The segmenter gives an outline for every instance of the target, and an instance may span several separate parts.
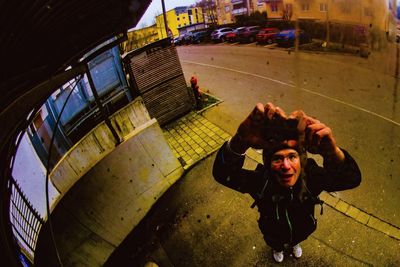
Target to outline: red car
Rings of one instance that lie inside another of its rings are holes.
[[[233,43],[237,41],[237,36],[239,32],[244,31],[246,27],[240,27],[234,30],[234,31],[229,33],[225,35],[225,38],[228,42]]]
[[[258,43],[265,43],[272,44],[275,40],[275,36],[280,32],[279,29],[275,28],[264,28],[259,31],[260,32],[256,35],[256,39]]]

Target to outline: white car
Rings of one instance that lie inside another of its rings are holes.
[[[211,38],[214,42],[218,42],[225,41],[225,35],[231,32],[233,32],[233,29],[228,27],[224,27],[226,28],[221,28],[216,30],[212,32],[211,37]]]

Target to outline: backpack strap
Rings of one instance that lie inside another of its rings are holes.
[[[269,177],[267,176],[267,172],[264,173],[265,181],[264,185],[262,189],[259,193],[256,193],[256,197],[254,202],[252,203],[251,207],[252,209],[257,205],[258,201],[262,199],[264,196],[264,194],[269,182]]]

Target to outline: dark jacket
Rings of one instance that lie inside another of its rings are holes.
[[[360,184],[361,180],[361,173],[355,161],[344,149],[345,161],[339,168],[331,168],[328,166],[321,167],[312,159],[307,159],[307,163],[304,169],[305,174],[303,178],[299,178],[295,185],[291,188],[284,188],[278,184],[276,180],[271,178],[267,170],[263,165],[259,164],[255,170],[247,170],[242,168],[245,157],[231,154],[225,148],[226,142],[219,151],[215,160],[213,170],[213,175],[218,182],[228,187],[243,193],[249,193],[254,199],[260,213],[259,226],[267,243],[274,248],[280,247],[284,244],[290,244],[294,245],[306,239],[316,228],[316,220],[314,216],[314,210],[315,206],[318,202],[318,195],[324,190],[330,192],[354,188]]]

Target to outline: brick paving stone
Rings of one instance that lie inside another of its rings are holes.
[[[180,147],[179,143],[176,142],[174,143],[169,144],[172,145],[173,148],[177,148]]]
[[[200,147],[199,144],[196,143],[192,145],[192,149],[193,147],[195,149]]]
[[[319,198],[323,201],[324,201],[328,198],[329,194],[326,192],[322,192],[319,196]]]
[[[335,206],[336,209],[344,213],[346,213],[349,208],[349,204],[348,204],[345,202],[341,200],[339,200],[337,204]]]
[[[391,232],[391,236],[399,240],[400,240],[400,229],[398,229],[394,227],[392,227]]]
[[[215,132],[211,131],[210,131],[208,135],[211,137],[215,136],[216,135]]]
[[[204,139],[205,142],[209,143],[212,139],[210,137],[206,136]]]
[[[379,230],[380,224],[380,220],[379,220],[376,218],[372,216],[371,215],[368,221],[367,225],[374,229]]]
[[[196,154],[195,150],[193,150],[192,148],[187,151],[187,152],[191,157]]]
[[[380,231],[390,236],[392,235],[392,231],[394,230],[394,227],[385,222],[382,221],[380,227]]]
[[[339,200],[339,199],[330,195],[329,195],[327,199],[325,201],[329,206],[334,207],[335,207],[335,206]]]
[[[360,210],[359,209],[352,206],[351,205],[347,211],[346,210],[346,215],[347,215],[355,219],[360,212]]]
[[[210,146],[213,147],[217,146],[218,144],[213,140],[212,139],[209,143]]]
[[[367,223],[370,217],[370,215],[362,211],[357,215],[357,217],[355,219],[360,222],[364,224],[368,224]]]
[[[220,136],[224,139],[226,139],[230,138],[230,135],[226,133],[224,133]]]
[[[207,147],[204,147],[204,150],[208,153],[212,152],[213,150],[213,148],[209,146],[205,146]]]
[[[200,145],[199,143],[200,147],[204,148],[204,147],[208,145],[203,141],[201,143],[200,141]]]
[[[195,149],[195,152],[198,154],[202,154],[200,153],[204,152],[203,148],[199,147],[200,148]]]

